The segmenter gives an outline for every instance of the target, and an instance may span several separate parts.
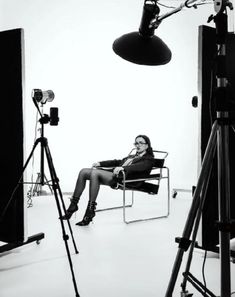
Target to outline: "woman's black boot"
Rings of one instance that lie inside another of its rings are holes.
[[[82,221],[79,222],[75,224],[81,226],[86,226],[91,222],[95,215],[95,212],[97,203],[94,201],[89,201],[85,214]]]
[[[72,214],[78,210],[78,205],[77,205],[79,200],[80,199],[78,199],[74,197],[72,197],[71,202],[67,210],[66,209],[65,216],[64,214],[61,218],[62,220],[66,220],[71,218]]]

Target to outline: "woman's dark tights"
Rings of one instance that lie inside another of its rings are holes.
[[[92,168],[83,168],[79,173],[73,195],[73,202],[78,203],[79,200],[85,188],[87,179],[88,180],[90,180],[89,191],[89,201],[93,202],[97,200],[96,199],[98,195],[100,187],[100,185],[105,185],[110,186],[111,183],[113,179],[113,173],[104,170]]]

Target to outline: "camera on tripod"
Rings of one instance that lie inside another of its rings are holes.
[[[43,105],[44,104],[47,102],[51,102],[54,100],[55,96],[53,91],[51,90],[42,91],[41,89],[33,89],[32,92],[31,96],[34,102],[37,107],[38,108],[37,104],[40,103]],[[42,124],[45,124],[50,123],[50,125],[54,126],[58,125],[59,120],[58,113],[58,108],[54,107],[51,107],[50,110],[50,115],[44,114],[42,115],[40,120],[38,121]]]

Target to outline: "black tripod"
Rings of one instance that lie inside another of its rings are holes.
[[[60,219],[62,216],[62,210],[63,208],[63,212],[64,214],[66,210],[61,189],[59,184],[59,180],[56,174],[56,172],[53,163],[52,158],[48,144],[48,140],[44,137],[39,137],[35,142],[31,152],[23,168],[23,173],[26,168],[30,160],[33,155],[34,151],[39,143],[41,144],[41,148],[43,153],[45,152],[46,157],[49,169],[51,180],[51,184],[55,199]],[[73,266],[71,257],[68,244],[69,237],[66,233],[65,229],[64,222],[61,218],[60,220],[62,230],[62,234],[65,245],[69,263],[71,271],[73,283],[74,284],[75,296],[78,297],[80,296],[77,289],[77,286],[73,269]],[[76,255],[78,252],[69,220],[67,220],[67,221],[72,239]],[[61,209],[61,205],[62,205],[62,209]]]
[[[169,284],[165,296],[171,297],[173,292],[174,288],[180,268],[184,252],[191,246],[182,285],[182,291],[181,296],[193,296],[186,291],[186,284],[189,280],[195,287],[199,291],[205,296],[216,296],[206,288],[189,272],[201,214],[206,197],[206,193],[212,167],[214,155],[217,147],[218,171],[218,206],[219,220],[218,225],[220,246],[221,288],[221,297],[230,297],[231,293],[230,260],[230,233],[232,229],[232,223],[230,217],[230,185],[229,140],[229,131],[232,121],[230,111],[230,106],[227,89],[226,69],[225,62],[226,52],[227,20],[227,16],[224,12],[228,3],[221,1],[221,6],[218,13],[213,18],[216,25],[216,42],[218,47],[217,66],[217,86],[215,93],[217,117],[213,125],[203,160],[201,170],[196,188],[194,192],[193,199],[182,236],[179,240],[178,252],[174,264]],[[189,239],[192,233],[192,240]]]
[[[36,140],[31,152],[23,168],[23,172],[25,170],[33,154],[35,149],[40,142],[41,146],[45,152],[47,160],[51,178],[52,187],[57,206],[58,211],[60,219],[62,217],[63,213],[62,215],[61,204],[65,214],[66,209],[65,206],[63,199],[62,192],[59,184],[59,180],[56,174],[56,172],[53,163],[51,154],[49,148],[47,139],[45,137],[41,137]],[[63,238],[65,245],[69,262],[72,275],[72,278],[76,295],[76,296],[80,297],[78,292],[75,278],[73,268],[73,266],[69,249],[68,243],[69,237],[66,233],[64,223],[65,222],[61,219],[60,220],[62,231]],[[69,220],[67,220],[67,221],[72,239],[76,254],[78,253],[71,226]]]

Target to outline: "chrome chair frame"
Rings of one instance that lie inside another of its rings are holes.
[[[124,171],[121,171],[122,175],[122,182],[117,184],[117,188],[115,189],[121,189],[123,193],[123,202],[121,206],[109,207],[110,208],[97,209],[96,212],[97,212],[116,209],[122,209],[123,218],[123,222],[127,224],[136,222],[153,220],[155,219],[166,218],[169,216],[170,212],[170,177],[169,168],[165,166],[161,166],[163,167],[153,167],[151,173],[148,177],[144,178],[132,179],[131,180],[127,179]],[[153,180],[157,181],[157,186],[160,187],[160,183],[162,179],[167,179],[167,209],[165,214],[159,216],[153,217],[144,218],[132,220],[127,219],[127,215],[126,208],[132,207],[134,203],[134,192],[141,192],[150,195],[158,195],[158,193],[149,193],[139,190],[138,188],[134,189],[128,188],[128,183],[143,181],[153,181]],[[164,151],[154,150],[153,153],[163,154],[163,156],[160,160],[165,160],[168,155],[168,153]],[[126,203],[126,194],[127,190],[132,192],[131,199],[131,203],[129,204]],[[152,172],[158,170],[158,174],[152,174]],[[157,159],[159,158],[154,158]]]

